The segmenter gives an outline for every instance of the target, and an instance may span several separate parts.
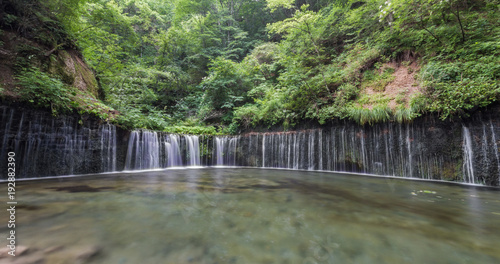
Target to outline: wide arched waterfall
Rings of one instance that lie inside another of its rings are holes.
[[[477,115],[469,120],[461,122],[444,122],[432,117],[422,118],[410,124],[386,123],[369,126],[361,126],[347,122],[331,124],[327,126],[284,132],[250,132],[235,136],[180,135],[145,130],[127,131],[91,120],[82,120],[77,117],[65,116],[54,118],[49,113],[3,106],[0,110],[1,115],[0,138],[0,170],[6,172],[7,152],[15,152],[17,178],[26,178],[133,170],[154,169],[181,166],[239,166],[353,172],[380,175],[476,183],[494,186],[500,185],[500,160],[499,156],[500,120],[492,115]],[[2,172],[2,178],[6,180],[6,175]]]

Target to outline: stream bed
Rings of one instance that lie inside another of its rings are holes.
[[[141,263],[204,264],[217,263],[281,263],[285,264],[336,263],[500,263],[500,189],[488,187],[324,172],[247,168],[187,168],[151,171],[101,174],[16,182],[16,242],[19,255],[0,257],[0,263]],[[8,214],[2,213],[0,217],[0,237],[7,237]],[[8,199],[2,194],[0,202],[5,205]],[[0,189],[7,190],[7,184],[3,181]]]

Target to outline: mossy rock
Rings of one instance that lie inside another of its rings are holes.
[[[91,69],[78,58],[75,62],[75,64],[77,71],[80,75],[81,76],[78,76],[76,82],[80,81],[84,83],[85,83],[87,92],[91,93],[92,94],[97,97],[98,97],[99,93],[99,88],[94,74]],[[79,86],[76,83],[77,87]]]
[[[70,55],[64,50],[58,52],[54,55],[50,55],[48,71],[50,74],[59,76],[61,81],[68,85],[72,85],[75,81],[76,72]]]
[[[78,55],[76,51],[70,50],[61,50],[57,52],[57,54],[51,56],[48,69],[49,73],[59,76],[60,78],[65,84],[73,86],[77,88],[81,91],[90,93],[97,97],[99,92],[97,82],[93,72],[83,61]]]
[[[459,181],[462,177],[461,170],[460,170],[462,162],[460,161],[456,163],[446,163],[442,165],[441,172],[442,173],[441,178],[442,180],[451,181]]]

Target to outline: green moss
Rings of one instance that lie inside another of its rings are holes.
[[[94,74],[90,69],[82,67],[78,61],[74,61],[76,71],[81,74],[81,76],[87,87],[86,86],[87,91],[96,97],[100,96],[99,95],[99,89],[96,78],[95,78]]]
[[[462,178],[462,160],[458,158],[457,162],[447,162],[439,165],[435,165],[430,168],[432,174],[434,177],[432,178],[438,180],[451,181],[460,181]]]

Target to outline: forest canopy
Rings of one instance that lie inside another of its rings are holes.
[[[55,49],[62,49],[70,42],[77,47],[94,72],[101,92],[98,98],[104,107],[120,112],[111,121],[128,128],[144,128],[176,132],[214,133],[217,126],[219,132],[230,133],[256,126],[281,126],[286,129],[305,121],[323,123],[344,119],[366,124],[389,121],[408,122],[425,113],[436,113],[443,119],[467,116],[470,112],[499,100],[500,54],[500,0],[369,0],[363,1],[341,0],[196,0],[49,0],[34,6],[29,0],[18,0],[15,5],[31,8],[31,12],[48,18],[65,32],[66,38],[53,45]],[[21,86],[30,87],[30,76],[45,76],[48,82],[57,82],[58,78],[34,69],[27,71],[25,66],[16,74]],[[26,14],[7,12],[2,17],[2,31],[14,30],[25,22]],[[37,96],[37,92],[24,97],[28,101]]]

